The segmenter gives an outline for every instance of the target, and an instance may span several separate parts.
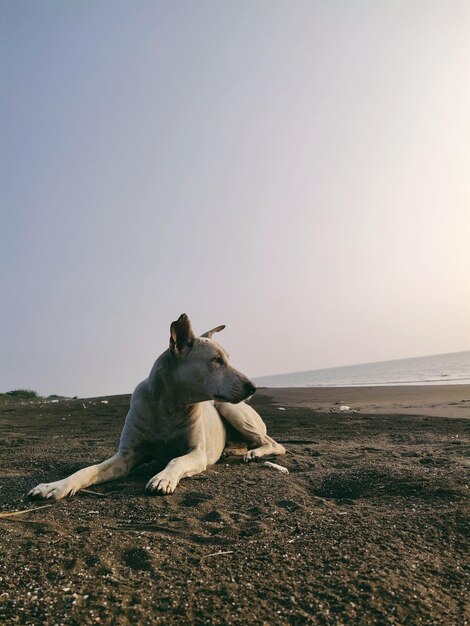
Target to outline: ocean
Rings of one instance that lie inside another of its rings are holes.
[[[325,387],[348,386],[415,385],[456,384],[470,384],[470,351],[461,352],[403,359],[299,372],[254,378],[257,387]]]

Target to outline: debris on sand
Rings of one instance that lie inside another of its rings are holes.
[[[278,471],[285,474],[289,474],[289,472],[287,468],[278,464],[272,462],[266,461],[262,464],[267,467]]]
[[[41,509],[46,508],[53,506],[54,505],[49,504],[27,509],[22,510],[18,510],[7,512],[0,512],[0,518],[3,518],[16,516],[20,515]]]
[[[104,493],[91,490],[87,489],[82,489],[81,488],[80,493],[83,493],[91,495],[102,498],[104,498],[108,496]]]
[[[202,561],[203,560],[210,557],[225,555],[230,554],[234,554],[234,551],[219,551],[214,553],[213,553],[202,556],[200,560]]]

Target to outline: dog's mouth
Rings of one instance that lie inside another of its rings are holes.
[[[233,404],[237,404],[244,400],[246,400],[246,396],[242,395],[228,397],[220,395],[215,395],[214,394],[213,399],[218,402],[223,402]]]
[[[231,402],[233,401],[224,396],[220,395],[214,395],[214,400],[218,401],[219,402]]]

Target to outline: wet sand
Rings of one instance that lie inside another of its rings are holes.
[[[38,482],[54,480],[114,453],[130,396],[89,399],[54,403],[3,403],[0,407],[0,512],[38,508],[22,515],[0,518],[0,624],[332,624],[467,624],[465,575],[468,571],[468,521],[469,385],[445,387],[259,390],[251,401],[267,422],[270,434],[286,445],[287,456],[275,459],[290,470],[287,476],[258,464],[248,465],[228,456],[202,474],[182,481],[173,497],[147,496],[143,485],[159,468],[157,462],[141,467],[126,479],[92,487],[91,492],[54,503],[28,502],[23,495]],[[341,413],[338,402],[352,408]]]

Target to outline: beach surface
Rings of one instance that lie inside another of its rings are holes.
[[[340,406],[349,406],[352,410],[369,414],[391,414],[470,418],[470,385],[453,385],[394,386],[298,388],[286,388],[260,389],[257,394],[268,394],[275,403],[283,403],[294,407],[308,407],[318,411],[337,411]]]
[[[288,476],[259,463],[246,465],[237,457],[225,457],[202,474],[182,481],[174,495],[165,497],[148,496],[143,489],[147,480],[160,469],[158,462],[143,466],[125,479],[92,487],[89,491],[59,502],[30,502],[24,496],[36,483],[59,479],[84,466],[114,454],[131,396],[52,401],[4,402],[0,406],[0,624],[375,624],[468,624],[468,455],[470,448],[470,385],[449,386],[260,389],[250,401],[267,422],[269,433],[287,448],[287,456],[271,459],[289,469]],[[9,513],[34,509],[16,516]]]

